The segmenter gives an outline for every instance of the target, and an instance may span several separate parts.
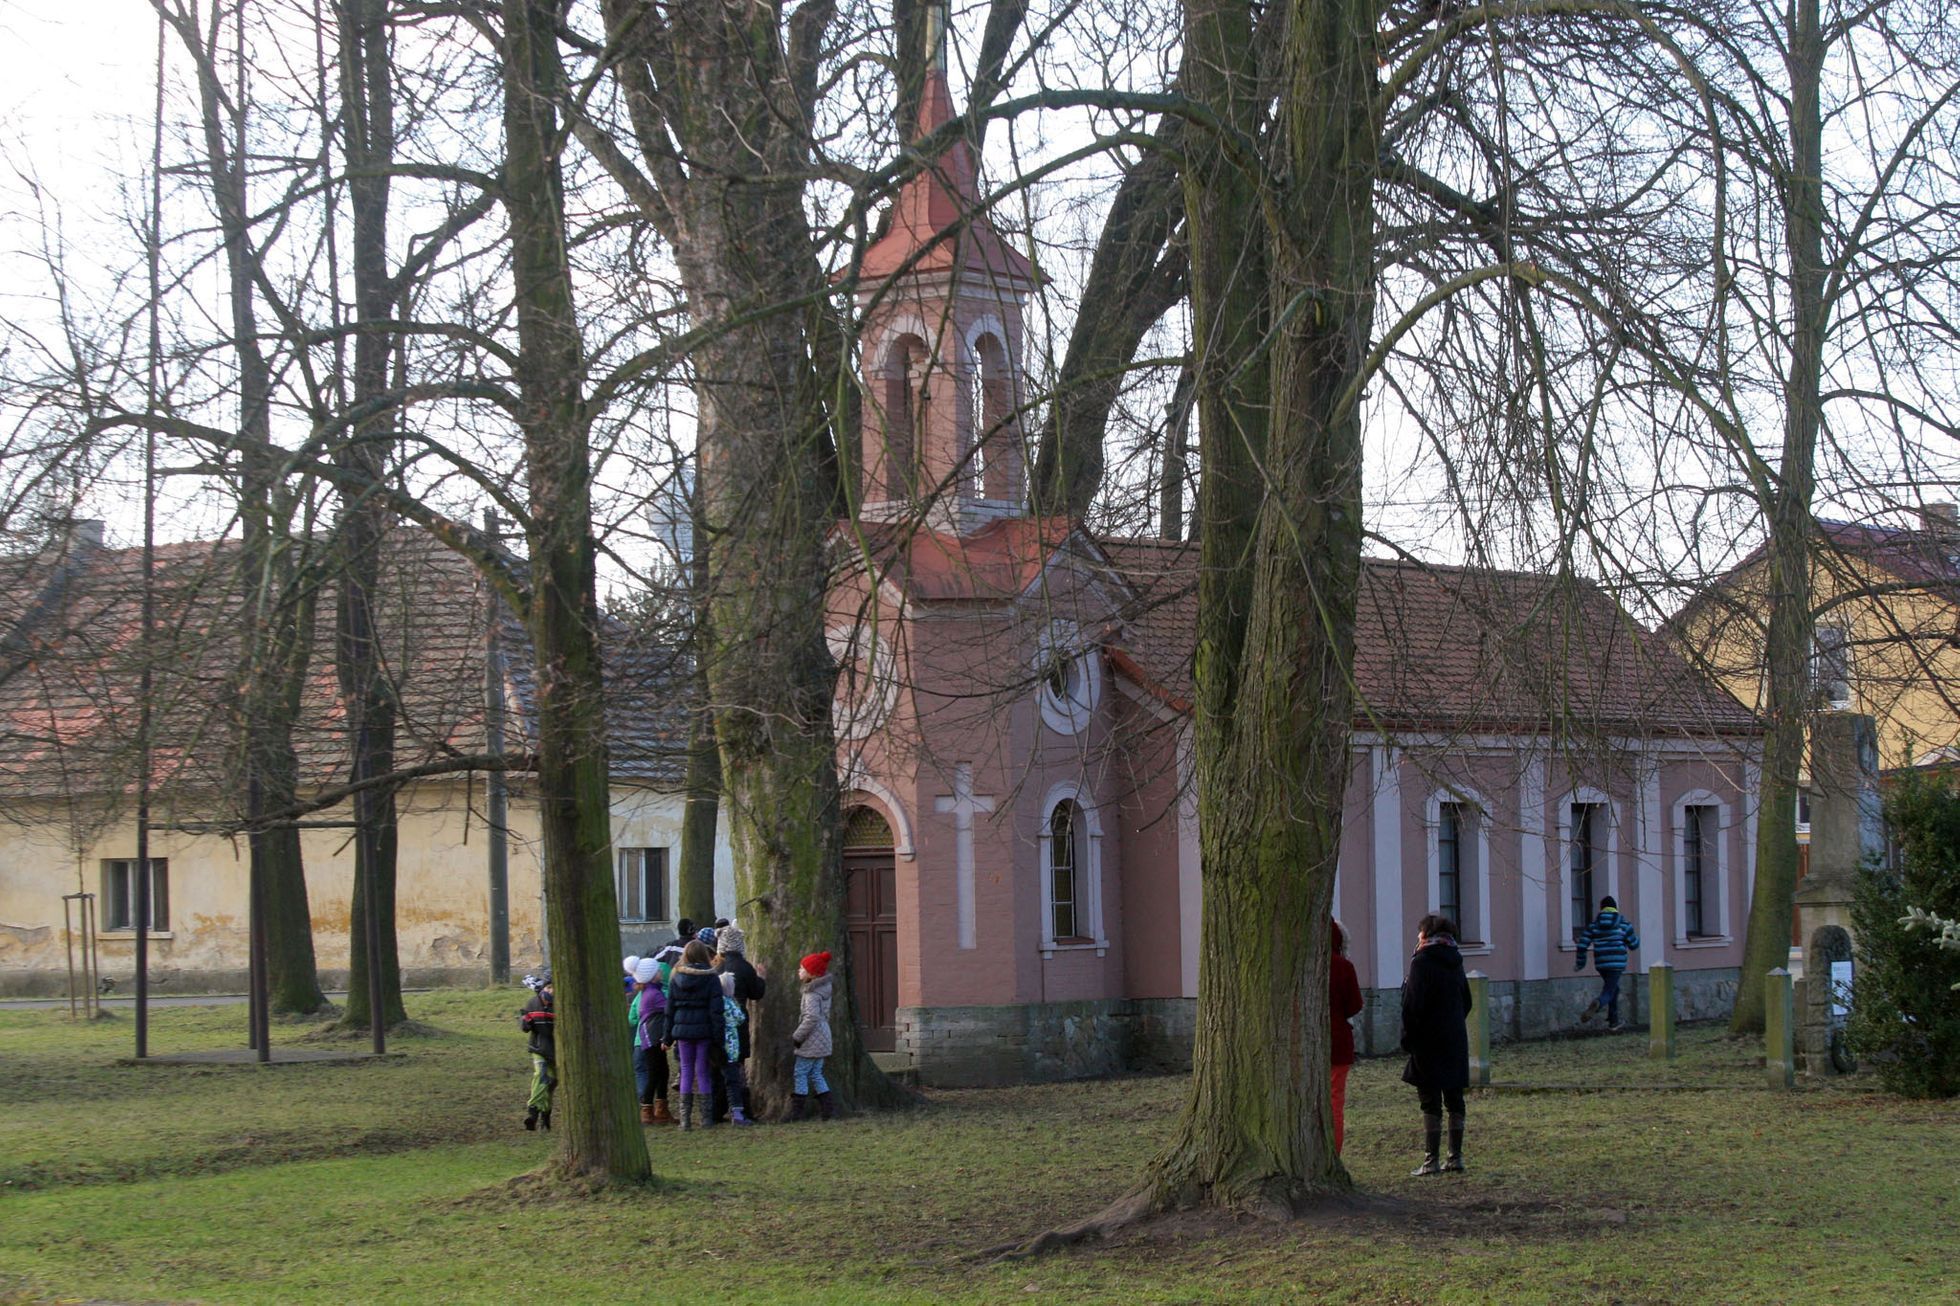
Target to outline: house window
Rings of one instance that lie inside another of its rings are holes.
[[[619,918],[623,921],[665,921],[671,919],[669,895],[668,848],[623,847],[618,850],[618,896]]]
[[[1811,667],[1813,695],[1820,705],[1841,709],[1850,707],[1852,700],[1850,681],[1850,639],[1847,631],[1838,627],[1820,626],[1813,629]]]
[[[1600,855],[1604,816],[1603,803],[1575,802],[1570,806],[1570,845],[1569,892],[1571,932],[1575,943],[1591,921],[1595,899],[1595,874],[1603,860]]]
[[[1051,938],[1057,941],[1071,941],[1081,938],[1078,925],[1079,880],[1077,871],[1081,863],[1077,842],[1080,826],[1076,805],[1070,800],[1055,805],[1049,820],[1048,863],[1051,903]]]
[[[1469,812],[1463,803],[1446,802],[1439,805],[1438,837],[1438,911],[1458,924],[1460,932],[1469,929],[1464,904],[1465,872],[1474,855],[1468,839]]]
[[[108,859],[102,862],[102,928],[108,931],[130,931],[136,929],[139,883],[136,872],[138,863],[133,859]],[[149,860],[149,931],[166,932],[170,929],[168,859],[154,858]]]
[[[1691,804],[1683,809],[1683,912],[1686,934],[1691,938],[1706,937],[1718,932],[1709,928],[1708,894],[1712,870],[1715,864],[1713,843],[1719,828],[1718,814],[1715,807]]]

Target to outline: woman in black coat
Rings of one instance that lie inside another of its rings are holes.
[[[1402,1078],[1417,1089],[1424,1121],[1426,1153],[1424,1163],[1413,1172],[1416,1177],[1463,1170],[1462,1145],[1465,1118],[1464,1091],[1469,1081],[1469,1052],[1466,1019],[1471,1008],[1471,996],[1457,942],[1455,925],[1447,916],[1429,914],[1418,923],[1418,946],[1411,960],[1402,995],[1402,1049],[1409,1055]],[[1443,1112],[1446,1105],[1449,1113],[1449,1149],[1447,1162],[1439,1163]]]

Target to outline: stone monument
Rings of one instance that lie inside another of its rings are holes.
[[[1811,833],[1808,869],[1795,894],[1799,938],[1804,949],[1804,977],[1797,1014],[1797,1051],[1807,1076],[1832,1075],[1847,1064],[1833,1059],[1833,1031],[1841,1027],[1847,997],[1843,980],[1853,956],[1851,905],[1858,878],[1884,854],[1883,808],[1877,778],[1877,745],[1873,717],[1848,712],[1823,712],[1811,717]]]

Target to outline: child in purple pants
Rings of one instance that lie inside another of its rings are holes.
[[[678,1052],[679,1074],[680,1129],[711,1128],[713,1121],[710,1048],[723,1040],[725,1020],[723,987],[712,967],[712,956],[707,946],[697,939],[689,942],[673,972],[668,991],[668,1039]]]

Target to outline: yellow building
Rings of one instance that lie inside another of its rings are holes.
[[[1814,709],[1858,711],[1876,719],[1881,769],[1890,770],[1919,762],[1960,743],[1960,527],[1952,505],[1932,505],[1912,528],[1819,520],[1812,569],[1814,617],[1810,661]],[[1764,694],[1768,563],[1761,548],[1694,598],[1670,624],[1677,637],[1743,702],[1760,708]]]
[[[247,966],[245,841],[202,831],[235,818],[233,677],[239,654],[235,544],[203,541],[159,550],[154,636],[142,647],[140,553],[102,548],[98,527],[31,555],[0,559],[0,949],[0,994],[61,993],[68,983],[71,921],[80,922],[79,894],[94,895],[102,975],[126,991],[134,966],[136,713],[142,663],[150,665],[154,716],[151,977],[158,993],[242,990]],[[378,618],[385,672],[400,704],[397,767],[430,766],[486,753],[485,710],[495,683],[512,752],[527,748],[532,688],[523,626],[503,613],[492,640],[489,597],[469,564],[414,531],[393,536]],[[671,937],[681,822],[685,716],[679,709],[680,670],[666,650],[639,643],[625,625],[606,624],[612,813],[623,950]],[[398,791],[397,931],[404,983],[479,982],[489,973],[489,840],[484,773],[463,769],[418,780]],[[328,987],[344,982],[353,858],[346,806],[311,814],[302,841],[318,968]],[[332,656],[330,587],[318,600],[316,645],[294,747],[309,792],[345,779],[347,746]],[[526,778],[510,779],[508,874],[511,962],[517,972],[544,960],[537,806]],[[716,902],[733,905],[732,860],[724,837],[716,851]]]

